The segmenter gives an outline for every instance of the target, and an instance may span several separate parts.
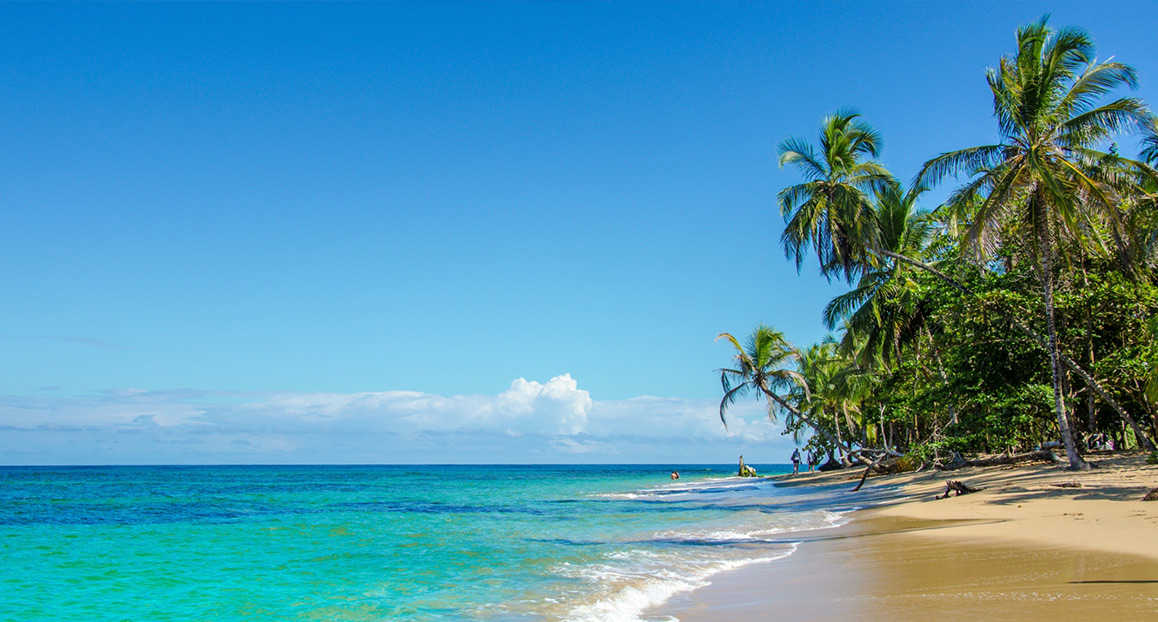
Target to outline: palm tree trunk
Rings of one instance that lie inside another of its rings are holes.
[[[1088,373],[1063,352],[1056,351],[1060,361],[1077,374],[1116,412],[1123,421],[1130,425],[1142,446],[1150,452],[1158,449],[1148,435],[1144,434],[1132,416]],[[880,254],[930,273],[959,291],[970,296],[976,296],[973,292],[946,274],[929,265],[906,256],[884,249],[878,249]],[[1048,341],[1023,322],[998,306],[995,311],[1017,328],[1035,341],[1044,348],[1049,349]],[[1158,420],[1155,427],[1158,428]]]
[[[1056,416],[1060,435],[1065,448],[1070,465],[1070,470],[1084,470],[1089,468],[1078,453],[1069,423],[1062,394],[1061,363],[1059,358],[1054,311],[1054,304],[1052,288],[1052,276],[1048,273],[1050,261],[1043,256],[1043,292],[1045,296],[1046,315],[1049,344],[1049,351]]]
[[[840,418],[840,412],[834,410],[833,415],[836,432],[836,437],[838,444],[842,449],[840,461],[845,466],[851,466],[848,456],[851,454],[851,441],[849,441],[847,451],[844,450],[844,444],[842,440]]]
[[[836,431],[836,438],[838,442],[838,446],[843,444],[840,426],[839,414],[834,411],[833,415],[835,431]]]
[[[878,421],[880,433],[879,443],[887,450],[890,446],[889,440],[886,435],[884,423],[884,417],[885,407],[883,403],[879,405],[879,419]]]
[[[1056,415],[1060,435],[1066,450],[1070,470],[1085,470],[1089,468],[1077,451],[1066,412],[1062,390],[1061,365],[1056,330],[1050,236],[1050,224],[1045,213],[1046,205],[1040,196],[1034,196],[1038,216],[1037,225],[1039,229],[1038,235],[1040,276],[1042,282],[1045,306],[1049,353]]]

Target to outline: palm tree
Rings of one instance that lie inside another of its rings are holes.
[[[719,370],[724,392],[719,411],[722,422],[727,425],[726,412],[728,407],[741,398],[755,394],[758,398],[762,396],[767,403],[769,417],[774,423],[778,412],[786,412],[789,418],[796,418],[836,446],[842,446],[841,442],[805,412],[792,403],[791,396],[795,391],[810,395],[806,379],[793,367],[798,367],[801,360],[801,353],[792,346],[782,332],[772,327],[762,325],[754,329],[746,344],[741,344],[737,338],[726,332],[717,336],[716,340],[725,339],[735,348],[733,359],[734,368],[726,368]]]
[[[876,155],[881,143],[880,136],[854,113],[839,112],[822,121],[820,153],[799,138],[789,138],[780,145],[780,166],[789,164],[798,169],[807,181],[779,192],[781,212],[788,222],[781,239],[787,257],[795,259],[798,271],[811,244],[820,262],[822,273],[829,277],[837,273],[851,283],[862,271],[892,262],[906,264],[931,274],[966,296],[975,296],[974,292],[933,265],[911,255],[913,248],[890,247],[888,234],[878,228],[883,224],[873,218],[868,194],[880,194],[897,184],[879,163],[863,160]],[[1124,407],[1084,369],[1070,357],[1051,346],[1049,340],[1024,322],[1021,317],[997,306],[994,311],[1041,346],[1048,353],[1054,353],[1130,426],[1144,447],[1154,450],[1154,444]],[[954,194],[956,207],[985,204],[983,198],[964,190]],[[948,173],[952,168],[942,161],[940,171],[929,169],[922,172],[914,186],[925,187],[924,178],[933,179]],[[1094,74],[1079,91],[1088,94],[1106,79]],[[1156,233],[1148,246],[1158,258],[1158,237]],[[1153,173],[1140,163],[1134,162],[1139,174]],[[964,163],[975,150],[966,150],[957,159]],[[1150,118],[1148,131],[1157,132],[1158,122]],[[1110,162],[1129,163],[1114,155]],[[953,210],[946,210],[945,216],[953,218]],[[973,216],[963,210],[960,216]],[[1083,105],[1088,98],[1080,95]],[[991,151],[1002,149],[998,144]]]
[[[895,261],[890,262],[872,261],[867,264],[854,288],[830,301],[823,311],[823,318],[827,329],[832,330],[843,323],[845,330],[841,348],[848,353],[855,349],[862,355],[861,364],[887,364],[899,351],[902,343],[913,336],[920,321],[920,302],[916,283],[907,264]],[[912,257],[922,258],[935,229],[928,215],[917,210],[915,201],[926,189],[917,186],[907,192],[895,184],[877,193],[874,210],[877,233],[877,248]]]
[[[830,336],[801,354],[800,371],[812,389],[811,394],[806,395],[794,390],[794,402],[802,410],[810,413],[814,420],[822,421],[831,420],[843,464],[849,465],[848,458],[857,429],[856,419],[860,418],[860,402],[864,396],[861,390],[865,384],[856,381],[861,379],[851,358],[842,355],[835,341]],[[849,441],[842,440],[842,432],[846,428],[849,433]]]
[[[1054,266],[1064,238],[1081,244],[1104,223],[1119,223],[1118,198],[1113,186],[1090,174],[1094,163],[1112,163],[1123,170],[1138,164],[1094,149],[1115,133],[1130,127],[1145,127],[1150,114],[1140,99],[1125,97],[1096,107],[1101,97],[1122,86],[1136,87],[1135,70],[1119,62],[1096,63],[1093,43],[1085,32],[1070,28],[1053,32],[1044,19],[1018,30],[1018,53],[1002,58],[998,68],[988,71],[987,80],[994,97],[994,111],[1000,128],[1001,142],[942,154],[926,163],[916,179],[919,186],[938,181],[950,175],[966,173],[973,179],[953,197],[964,204],[981,200],[965,233],[967,246],[987,258],[1002,244],[1019,249],[1033,261],[1042,289],[1057,422],[1072,470],[1088,468],[1077,451],[1063,403],[1061,368],[1054,313]]]
[[[1158,267],[1158,180],[1155,175],[1148,175],[1141,181],[1142,193],[1134,197],[1131,213],[1132,221],[1127,227],[1136,234],[1132,241],[1134,248],[1133,256],[1137,258],[1136,263],[1142,267],[1142,271],[1149,270],[1152,275]],[[1152,117],[1143,133],[1142,148],[1139,158],[1151,166],[1158,166],[1158,117]]]
[[[919,185],[906,191],[897,184],[877,193],[874,209],[878,232],[877,246],[855,288],[832,299],[822,312],[825,325],[829,330],[842,329],[841,350],[852,356],[863,370],[887,369],[899,358],[903,347],[926,337],[942,381],[948,381],[938,348],[929,327],[925,304],[911,264],[879,256],[886,252],[923,261],[930,252],[939,228],[932,215],[917,208],[917,198],[927,190]],[[957,406],[949,404],[951,422],[957,422]]]
[[[1139,156],[1141,160],[1150,164],[1158,165],[1158,118],[1152,118],[1144,130],[1142,145],[1143,148]]]
[[[877,157],[882,141],[877,132],[852,111],[840,111],[822,119],[819,154],[803,139],[790,137],[779,145],[779,165],[795,167],[807,181],[784,189],[778,195],[781,212],[787,224],[780,238],[787,257],[794,260],[799,272],[809,246],[814,248],[824,276],[842,275],[849,283],[860,270],[865,247],[872,243],[875,230],[872,225],[873,214],[869,197],[895,183],[894,179],[882,165],[870,159]]]

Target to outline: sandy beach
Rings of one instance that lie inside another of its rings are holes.
[[[1158,466],[1146,464],[1142,455],[1091,456],[1098,466],[1090,472],[1076,473],[1046,464],[982,468],[871,477],[864,489],[899,486],[898,498],[882,506],[854,512],[846,526],[804,533],[795,554],[770,563],[750,566],[716,577],[711,585],[677,598],[649,613],[648,619],[688,622],[855,619],[872,621],[924,619],[945,616],[968,620],[1087,620],[1096,615],[1113,615],[1116,620],[1158,620],[1158,501],[1144,502],[1141,497],[1158,485]],[[850,490],[861,471],[781,477],[782,485],[803,486],[848,480]],[[983,491],[935,501],[948,480],[960,480]]]

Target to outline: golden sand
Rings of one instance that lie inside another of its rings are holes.
[[[1158,501],[1140,501],[1148,490],[1158,487],[1158,466],[1146,465],[1141,455],[1098,458],[1099,467],[1087,473],[1072,473],[1052,465],[987,468],[869,478],[865,488],[902,485],[898,500],[883,507],[856,512],[848,526],[803,533],[798,552],[781,560],[747,567],[717,577],[712,584],[649,612],[648,619],[688,622],[814,621],[843,619],[873,621],[955,619],[1065,622],[1103,615],[1117,621],[1158,620]],[[785,485],[823,484],[860,475],[856,472],[782,478]],[[976,493],[934,501],[950,478],[984,490]]]

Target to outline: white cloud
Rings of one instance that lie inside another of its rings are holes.
[[[447,397],[411,391],[372,392],[349,394],[321,393],[276,395],[244,405],[242,409],[269,417],[293,417],[303,420],[334,420],[334,424],[360,422],[371,427],[386,428],[399,432],[468,430],[479,429],[503,429],[513,434],[577,434],[585,431],[588,413],[593,403],[587,391],[578,389],[577,383],[568,373],[541,383],[520,378],[512,382],[507,390],[495,396],[469,395]]]
[[[499,462],[518,463],[583,461],[596,462],[715,462],[747,447],[770,447],[786,444],[778,429],[768,422],[759,403],[740,403],[731,410],[726,431],[718,419],[718,401],[652,397],[597,402],[567,373],[542,382],[520,378],[496,395],[443,396],[412,391],[256,394],[189,391],[108,391],[84,397],[2,398],[0,406],[0,463],[249,462]]]
[[[502,414],[510,418],[531,417],[541,425],[535,426],[539,432],[553,432],[561,434],[576,434],[586,431],[588,413],[593,403],[588,391],[578,389],[578,383],[568,373],[551,379],[545,384],[520,378],[513,381],[509,389],[499,395],[496,404]]]

